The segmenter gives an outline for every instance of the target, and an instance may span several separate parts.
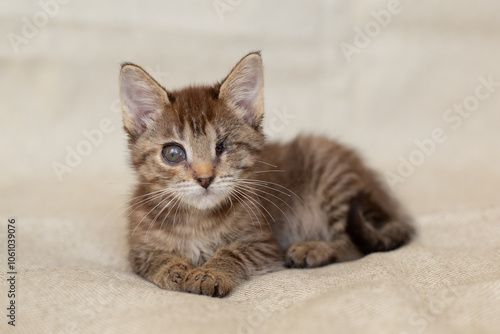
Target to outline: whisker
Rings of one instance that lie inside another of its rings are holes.
[[[283,215],[285,216],[288,221],[289,225],[292,226],[292,224],[288,216],[278,205],[269,199],[259,194],[252,190],[258,190],[257,188],[253,188],[249,186],[244,185],[240,185],[240,187],[245,187],[247,191],[248,191],[261,198],[266,200],[272,204],[279,210],[280,210]],[[288,205],[288,204],[278,197],[277,196],[273,196],[279,199],[284,203]],[[296,215],[298,216],[293,209],[289,206]]]
[[[136,228],[140,225],[145,218],[157,207],[163,203],[165,201],[169,199],[169,197],[166,197],[166,198],[162,200],[155,206],[143,217],[139,223]],[[147,233],[146,234],[144,238],[144,242],[146,242],[149,231],[153,225],[154,223],[154,221],[151,221],[148,227]],[[135,233],[135,230],[134,231]]]
[[[125,217],[127,218],[134,212],[142,206],[147,203],[162,197],[166,195],[172,194],[172,190],[166,190],[160,194],[153,196],[150,198],[144,199],[137,203],[136,203],[121,211],[120,214],[129,209],[132,209],[135,205],[135,208]]]
[[[276,172],[286,172],[286,170],[264,170],[262,171],[254,171],[253,173],[261,173]]]
[[[147,203],[155,200],[159,198],[161,198],[160,199],[168,193],[165,192],[163,192],[161,193],[142,200],[141,201],[130,206],[121,211],[119,214],[121,214],[127,210],[132,209],[135,205],[135,208],[129,212],[127,216],[124,218],[127,218],[131,216],[133,212],[134,212],[141,207]]]
[[[176,223],[176,219],[177,213],[179,209],[181,206],[182,205],[177,205],[177,207],[174,213],[174,216],[172,222],[173,220],[173,225],[177,224]],[[181,200],[182,200],[184,195],[182,193],[181,196]],[[160,232],[161,230],[162,224],[160,227]]]
[[[241,183],[254,185],[258,185],[259,187],[263,187],[280,193],[286,196],[291,197],[292,195],[283,191],[279,190],[269,186],[261,184],[257,184],[253,182],[246,181],[244,181],[248,179],[241,179],[233,182],[237,183]]]
[[[260,207],[264,209],[269,216],[270,216],[274,223],[277,221],[274,218],[266,208],[262,204],[258,199],[252,199],[250,196],[246,195],[246,196],[249,200],[253,201],[259,205]],[[241,190],[239,191],[244,193],[244,189],[237,186],[236,188]],[[264,218],[266,218],[265,215],[264,216],[263,214]],[[262,211],[261,212],[262,214]],[[268,223],[269,225],[269,222]]]
[[[247,185],[242,186],[245,187],[252,189],[256,191],[259,191],[275,198],[279,199],[281,201],[291,209],[295,214],[298,218],[298,215],[292,207],[285,201],[277,196],[270,193],[264,190],[257,188],[253,188]]]
[[[255,222],[253,218],[253,216],[252,218],[250,212],[247,208],[247,204],[245,204],[245,203],[241,197],[234,193],[233,195],[243,207],[247,212],[255,228]],[[254,217],[258,220],[256,216]]]
[[[284,186],[277,183],[272,182],[268,181],[257,180],[253,179],[240,179],[242,180],[250,182],[258,183],[260,185],[273,185],[281,188],[289,192],[298,199],[301,203],[310,213],[312,216],[312,212],[310,209],[305,203],[296,193]],[[273,190],[277,191],[279,190],[275,189]]]
[[[256,204],[260,205],[269,215],[273,220],[273,222],[275,222],[274,218],[264,206],[257,200],[252,199],[250,196],[246,195],[243,191],[243,189],[239,190],[235,189],[239,194],[245,198],[251,203],[252,203],[257,210],[259,210],[259,211],[266,221],[270,229],[271,227],[271,226],[266,216],[265,216],[260,208],[256,206]]]
[[[103,184],[110,185],[123,185],[127,183],[123,182],[106,182]],[[134,182],[134,184],[138,184],[141,182]],[[141,184],[143,184],[142,182]]]
[[[174,203],[165,216],[160,226],[159,232],[161,229],[163,225],[166,220],[166,219],[174,207],[179,204],[183,197],[183,195],[176,195],[177,200]],[[175,224],[175,221],[173,221],[173,224]]]
[[[151,209],[141,220],[137,225],[132,234],[132,236],[133,236],[135,232],[138,227],[151,212],[162,203],[166,200],[168,199],[168,197],[162,200]]]
[[[166,208],[167,208],[169,204],[177,198],[177,196],[178,195],[174,194],[174,197],[165,205],[163,207],[157,214],[153,220],[148,228],[147,232],[146,233],[145,239],[147,239],[149,233],[152,227],[157,219],[165,209]],[[168,216],[168,212],[167,215],[165,216]]]
[[[232,192],[231,192],[228,198],[230,202],[230,207],[226,213],[226,215],[232,210],[233,206],[233,202],[231,196],[232,196]]]
[[[254,160],[257,162],[265,164],[272,167],[276,168],[278,167],[274,165],[264,161],[258,160]]]
[[[156,191],[155,191],[145,194],[138,196],[137,196],[122,203],[118,205],[105,215],[105,219],[108,216],[117,209],[122,206],[130,202],[135,200],[136,199],[150,195],[156,193],[163,191],[165,189],[161,189]]]

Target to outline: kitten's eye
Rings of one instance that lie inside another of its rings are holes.
[[[165,160],[169,163],[178,163],[182,161],[186,158],[184,150],[180,147],[176,145],[166,145],[162,150],[162,155]]]
[[[220,141],[219,141],[216,146],[215,150],[217,155],[221,155],[224,152],[225,148],[225,139]]]

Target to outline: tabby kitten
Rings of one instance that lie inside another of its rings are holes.
[[[134,64],[123,64],[120,76],[120,87],[124,127],[128,135],[132,164],[139,178],[129,216],[130,261],[135,272],[161,288],[219,297],[226,296],[239,283],[254,275],[278,270],[284,265],[294,268],[313,268],[336,262],[356,259],[371,252],[392,250],[408,242],[413,232],[409,220],[355,153],[337,142],[321,137],[301,136],[289,143],[266,143],[262,127],[264,111],[263,94],[263,68],[260,53],[250,53],[241,60],[221,83],[208,86],[191,86],[178,90],[166,90],[142,69]]]

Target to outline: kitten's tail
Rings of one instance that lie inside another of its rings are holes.
[[[359,192],[351,201],[349,210],[346,230],[352,241],[362,253],[366,254],[374,252],[393,250],[405,244],[411,239],[415,232],[408,218],[403,217],[403,215],[392,215],[382,208],[382,206],[371,198],[370,194]]]

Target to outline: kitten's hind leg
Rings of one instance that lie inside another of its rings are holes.
[[[362,255],[353,244],[347,235],[342,235],[335,240],[330,242],[324,241],[309,241],[299,242],[291,245],[286,254],[285,259],[285,263],[287,267],[296,268],[312,268],[324,266],[332,263],[352,260],[360,258]]]

